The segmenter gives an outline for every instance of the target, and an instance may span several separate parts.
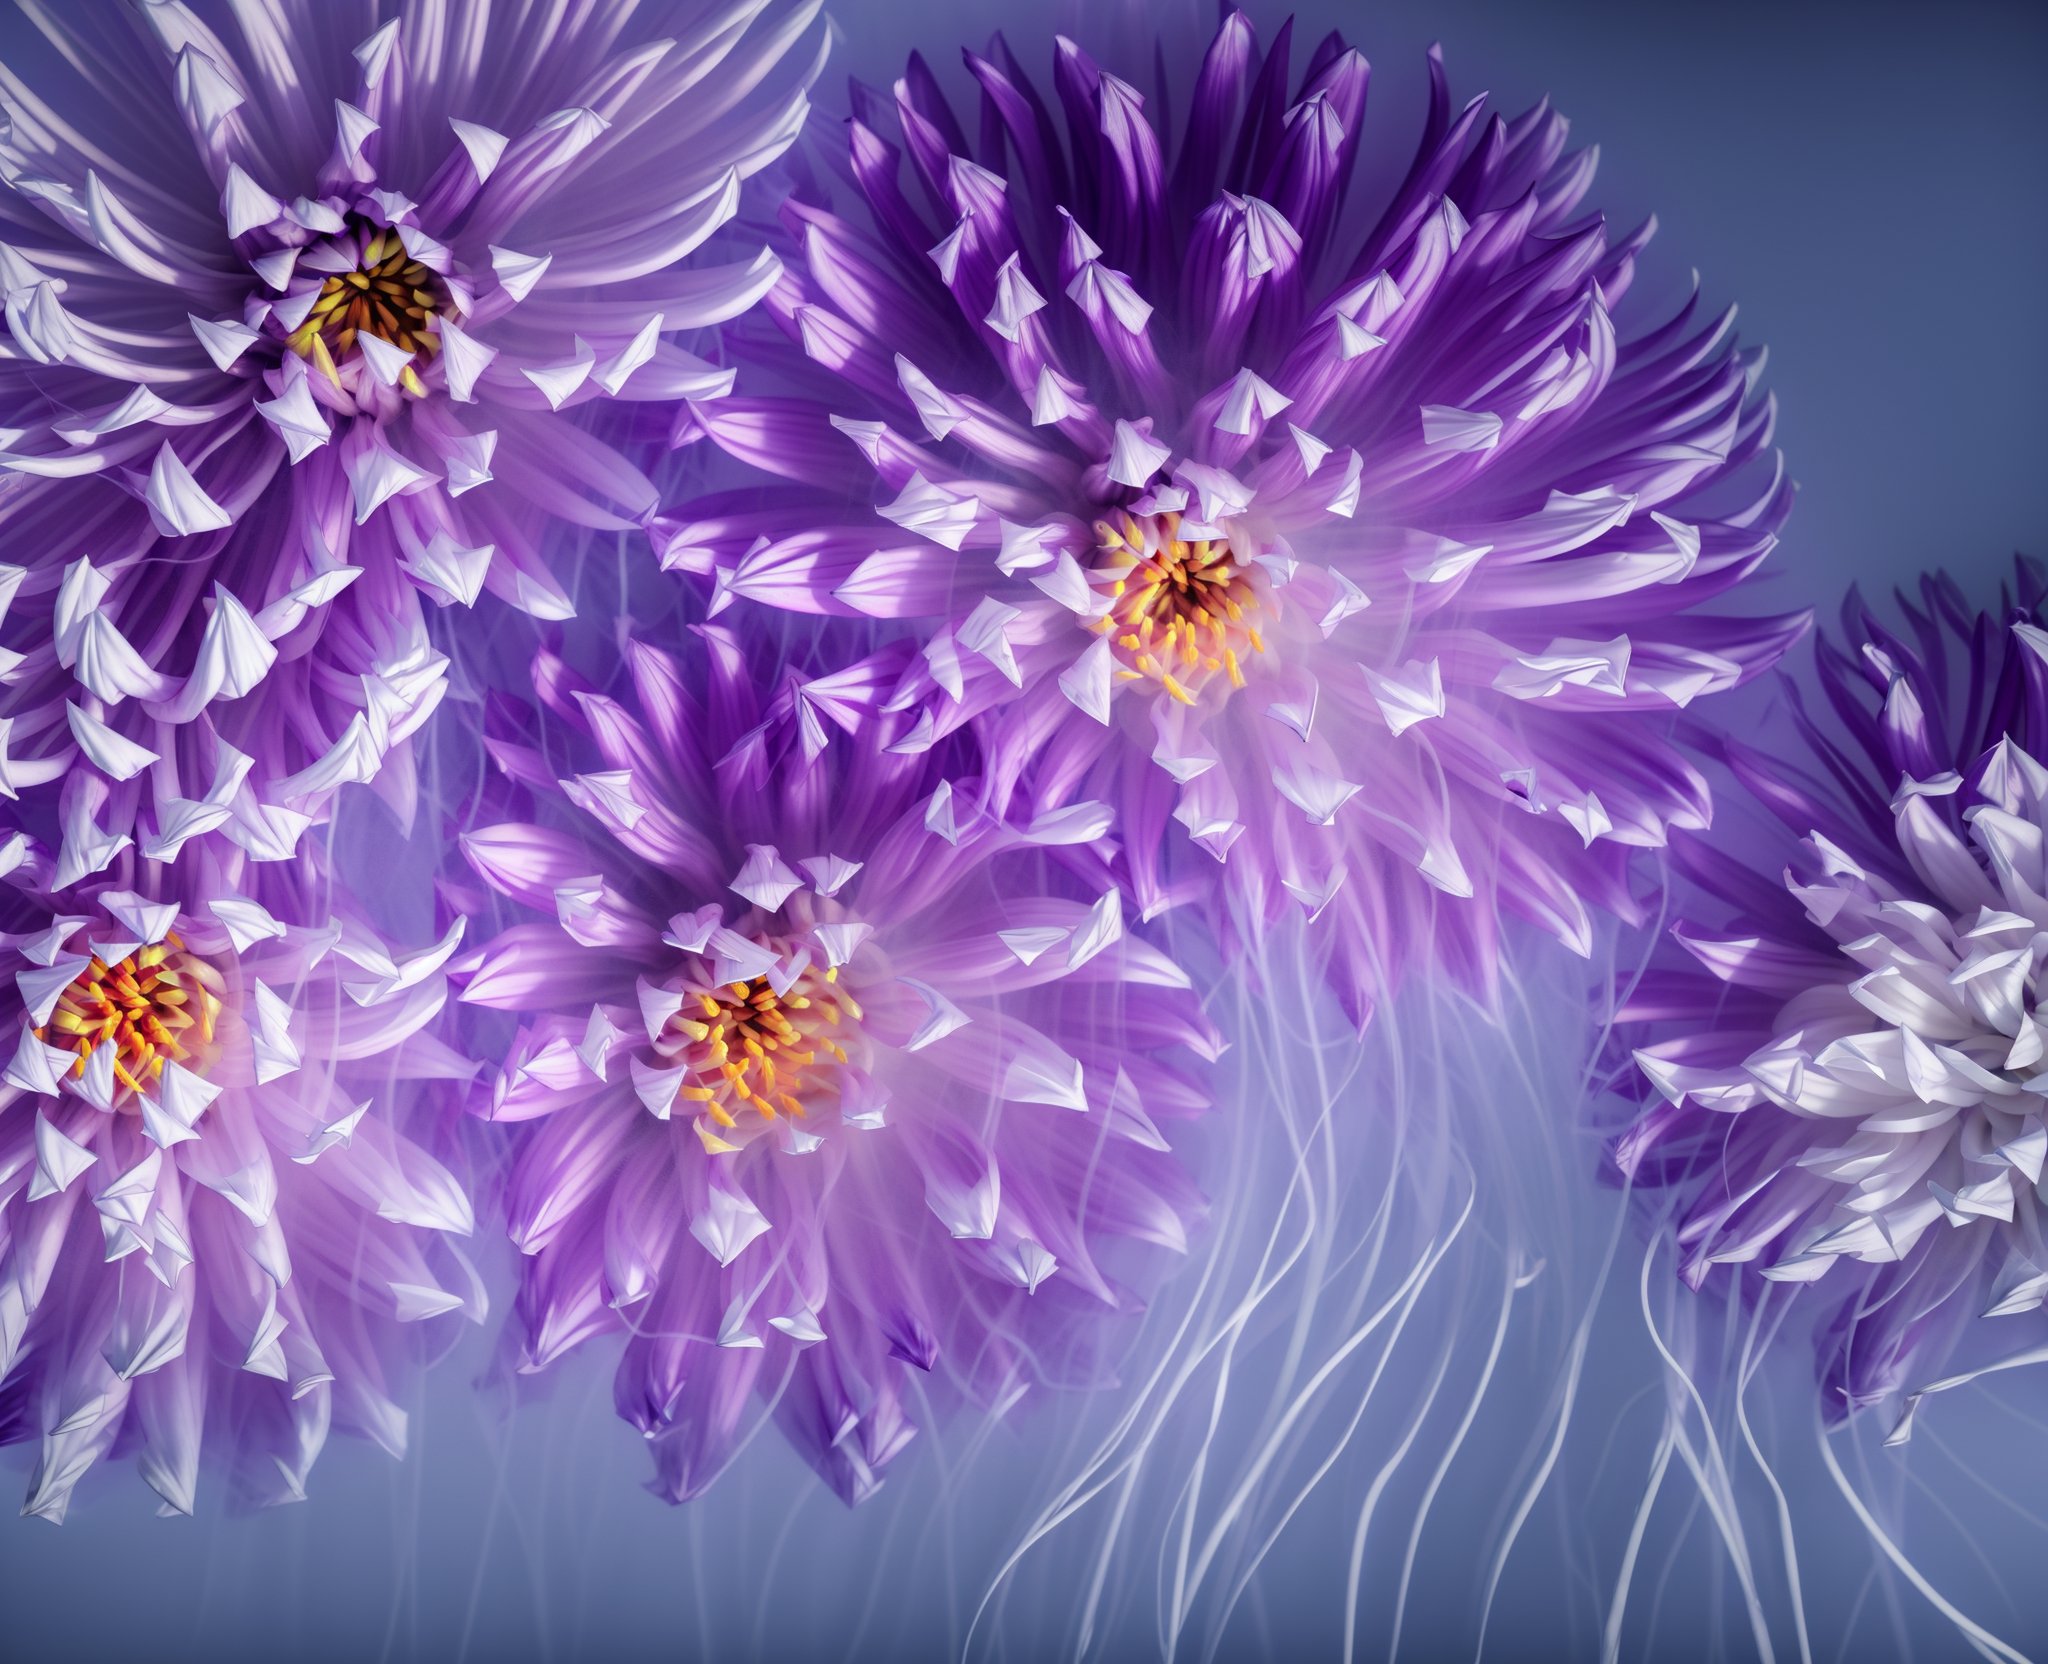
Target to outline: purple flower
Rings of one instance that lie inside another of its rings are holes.
[[[1639,1186],[1667,1191],[1684,1279],[1699,1288],[1718,1266],[1750,1267],[1762,1282],[1819,1283],[1824,1407],[1836,1420],[1907,1387],[1915,1396],[1975,1316],[2038,1313],[2048,1288],[2039,1209],[2048,1130],[2040,1089],[2048,1077],[2048,767],[2048,646],[2039,573],[2021,568],[2018,602],[1998,617],[1970,615],[1949,583],[1930,581],[1895,635],[1851,600],[1840,645],[1824,641],[1819,664],[1836,725],[1799,715],[1812,770],[1730,743],[1725,758],[1740,781],[1790,829],[1737,844],[1725,818],[1711,847],[1685,840],[1677,850],[1706,921],[1677,924],[1673,962],[1654,967],[1623,1010],[1623,1019],[1655,1025],[1636,1058],[1659,1098],[1616,1143],[1617,1161]]]
[[[35,8],[49,51],[0,71],[0,276],[8,333],[0,338],[0,548],[6,651],[0,657],[0,792],[65,782],[65,883],[93,871],[128,840],[168,861],[196,835],[216,832],[260,860],[283,858],[342,783],[373,780],[403,813],[413,795],[409,740],[443,694],[446,659],[433,645],[423,602],[473,604],[483,588],[541,618],[567,617],[569,603],[541,554],[545,527],[626,528],[654,508],[653,486],[585,422],[588,405],[715,398],[731,377],[668,338],[731,317],[775,280],[771,255],[700,267],[684,260],[733,215],[741,182],[786,147],[804,113],[811,6],[759,0],[734,6],[569,3],[488,22],[483,7],[411,3],[346,8],[295,0],[255,8],[158,0],[137,7]]]
[[[302,864],[249,870],[202,855],[172,870],[123,856],[107,879],[60,895],[48,891],[49,860],[18,833],[0,851],[10,876],[0,894],[1,1023],[13,1052],[0,1085],[0,1442],[38,1446],[24,1511],[60,1522],[77,1482],[102,1455],[130,1452],[168,1510],[191,1511],[204,1462],[225,1468],[237,1498],[262,1503],[298,1498],[332,1425],[352,1429],[400,1454],[406,1422],[387,1385],[405,1325],[459,1309],[481,1321],[484,1297],[474,1273],[445,1238],[472,1230],[471,1204],[453,1174],[403,1131],[416,1094],[447,1091],[474,1070],[425,1031],[447,998],[442,968],[461,932],[409,953],[385,945]]]
[[[695,425],[726,451],[790,482],[688,504],[656,529],[665,565],[711,576],[715,600],[915,622],[926,654],[894,694],[932,738],[979,716],[991,751],[991,791],[1045,807],[1078,793],[1117,805],[1132,898],[1148,917],[1221,865],[1232,930],[1245,939],[1294,903],[1316,915],[1359,1008],[1409,954],[1431,954],[1463,984],[1489,984],[1499,912],[1529,917],[1584,952],[1590,902],[1629,914],[1625,853],[1707,821],[1706,786],[1666,738],[1672,713],[1773,663],[1805,622],[1707,612],[1769,553],[1789,505],[1751,355],[1693,306],[1624,331],[1616,319],[1649,227],[1616,242],[1583,205],[1594,167],[1546,105],[1511,122],[1452,107],[1434,54],[1431,111],[1413,168],[1375,222],[1345,207],[1366,94],[1366,61],[1331,35],[1289,92],[1288,29],[1263,56],[1246,19],[1231,15],[1209,48],[1177,136],[1137,90],[1061,39],[1047,100],[1002,45],[966,59],[981,105],[964,123],[915,57],[892,100],[857,96],[846,194],[785,204],[789,269],[769,294],[750,395],[699,408]]]
[[[638,641],[624,649],[631,690],[603,695],[544,653],[534,675],[544,702],[574,733],[576,761],[543,754],[544,735],[497,732],[489,745],[506,774],[579,813],[482,827],[463,840],[469,860],[494,887],[547,917],[510,928],[463,965],[466,1001],[528,1014],[486,1113],[538,1123],[518,1142],[507,1201],[511,1236],[526,1256],[519,1304],[520,1368],[538,1371],[590,1335],[625,1332],[615,1391],[620,1414],[653,1440],[661,1494],[680,1501],[709,1485],[747,1430],[756,1397],[847,1502],[860,1501],[913,1432],[913,1370],[980,1397],[1097,1378],[1106,1340],[1097,1316],[1130,1305],[1135,1243],[1180,1250],[1199,1202],[1161,1133],[1205,1103],[1169,1052],[1214,1056],[1217,1043],[1178,967],[1125,931],[1118,891],[1092,895],[1060,880],[1036,852],[1099,838],[1108,811],[1081,803],[1015,831],[976,809],[975,781],[942,772],[971,755],[950,744],[909,758],[889,750],[910,718],[851,721],[859,678],[757,684],[734,637],[700,626],[702,676]]]

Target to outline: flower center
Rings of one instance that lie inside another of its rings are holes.
[[[1096,522],[1097,552],[1090,580],[1113,598],[1109,612],[1090,626],[1112,640],[1120,658],[1119,679],[1154,682],[1176,700],[1190,705],[1219,674],[1234,689],[1244,687],[1243,659],[1266,648],[1252,617],[1262,607],[1251,569],[1223,539],[1183,539],[1179,513],[1136,516],[1121,510],[1116,518]]]
[[[148,1093],[168,1060],[198,1071],[215,1058],[217,1022],[223,1004],[224,984],[217,968],[185,948],[175,934],[109,966],[95,953],[89,965],[61,994],[47,1024],[34,1032],[39,1041],[77,1054],[71,1077],[81,1077],[95,1051],[113,1047],[115,1080],[131,1094]]]
[[[330,374],[368,337],[416,358],[431,358],[442,346],[434,324],[447,298],[439,278],[407,252],[396,229],[359,223],[335,237],[322,254],[331,264],[346,262],[348,268],[326,277],[305,320],[287,337],[290,347]],[[413,363],[398,372],[398,384],[418,398],[426,391]]]
[[[806,1116],[806,1100],[825,1088],[832,1068],[848,1063],[847,1050],[833,1034],[861,1021],[865,1013],[852,995],[837,985],[837,969],[808,967],[780,994],[764,976],[747,981],[685,987],[682,1009],[667,1024],[655,1050],[687,1071],[677,1091],[680,1098],[699,1105],[719,1126],[734,1128],[748,1111],[770,1121],[779,1115]]]

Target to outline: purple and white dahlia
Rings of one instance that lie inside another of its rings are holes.
[[[1822,1284],[1821,1371],[1827,1413],[1836,1420],[1907,1387],[1917,1393],[1975,1316],[2021,1317],[2037,1342],[2048,1275],[2042,1180],[2048,1149],[2048,669],[2039,575],[2023,568],[2018,601],[1998,617],[1969,615],[1951,584],[1932,581],[1896,636],[1851,601],[1842,646],[1824,641],[1819,665],[1838,726],[1801,718],[1814,769],[1806,773],[1735,744],[1725,747],[1730,769],[1791,833],[1731,848],[1725,818],[1712,848],[1686,841],[1678,851],[1706,920],[1676,925],[1673,960],[1652,970],[1621,1012],[1623,1020],[1655,1025],[1636,1057],[1659,1097],[1616,1142],[1616,1160],[1638,1185],[1667,1192],[1684,1279],[1699,1288],[1724,1264],[1771,1282]]]
[[[846,1502],[861,1500],[914,1431],[915,1371],[982,1399],[1099,1377],[1106,1341],[1094,1318],[1130,1305],[1135,1243],[1180,1249],[1200,1202],[1161,1131],[1204,1107],[1189,1065],[1218,1047],[1182,972],[1124,930],[1120,895],[1063,884],[1035,848],[1098,838],[1107,811],[1082,804],[1015,832],[976,808],[976,782],[941,772],[971,755],[953,744],[910,757],[889,751],[911,718],[865,719],[827,740],[854,700],[822,713],[820,682],[757,683],[732,636],[701,626],[703,676],[639,642],[625,648],[631,688],[601,694],[544,653],[534,679],[568,734],[493,735],[490,747],[507,774],[574,813],[480,827],[464,839],[467,857],[493,887],[547,916],[509,929],[464,964],[466,1001],[529,1014],[485,1112],[537,1124],[518,1141],[506,1199],[511,1235],[526,1256],[518,1311],[520,1368],[536,1371],[591,1335],[624,1331],[616,1405],[652,1442],[661,1494],[682,1501],[715,1479],[763,1405]]]
[[[132,838],[150,858],[170,860],[194,835],[217,832],[258,859],[283,858],[342,783],[372,781],[409,810],[411,737],[445,690],[424,602],[473,604],[483,588],[544,619],[570,610],[540,548],[548,525],[625,528],[653,510],[650,482],[586,420],[592,404],[714,398],[731,379],[669,338],[733,316],[775,280],[775,259],[759,249],[730,264],[685,263],[734,213],[741,180],[781,153],[804,115],[813,5],[571,2],[502,16],[483,3],[149,0],[131,6],[25,7],[42,38],[0,69],[0,550],[0,792],[64,781],[69,877],[96,870],[86,852]]]
[[[167,1511],[190,1512],[204,1466],[221,1466],[241,1501],[296,1499],[332,1425],[360,1432],[399,1454],[406,1430],[388,1375],[405,1360],[401,1325],[461,1309],[481,1321],[483,1291],[450,1239],[473,1229],[471,1205],[454,1175],[406,1131],[424,1093],[447,1096],[474,1071],[425,1030],[448,996],[442,968],[461,931],[413,952],[395,950],[345,910],[305,864],[249,870],[204,854],[172,870],[123,856],[105,880],[57,894],[46,888],[49,860],[17,833],[0,852],[11,871],[0,892],[1,1017],[12,1053],[0,1087],[0,1443],[33,1442],[38,1448],[24,1512],[61,1521],[76,1483],[101,1456],[131,1452]]]
[[[1061,39],[1045,99],[1002,46],[966,57],[980,109],[963,122],[917,58],[885,103],[857,98],[847,190],[784,204],[790,248],[752,343],[765,393],[702,406],[694,425],[729,453],[790,482],[694,502],[656,525],[665,564],[711,577],[716,608],[741,600],[818,613],[916,621],[926,655],[895,693],[931,737],[980,717],[998,801],[1014,789],[1039,808],[1082,795],[1117,805],[1131,896],[1148,917],[1181,892],[1189,844],[1220,861],[1235,930],[1248,937],[1292,900],[1317,913],[1360,1005],[1405,955],[1428,952],[1468,985],[1490,981],[1498,912],[1521,914],[1586,949],[1589,901],[1628,912],[1624,853],[1707,819],[1706,787],[1666,738],[1672,713],[1773,663],[1804,623],[1708,611],[1769,553],[1790,502],[1751,355],[1691,305],[1625,333],[1618,318],[1648,227],[1616,242],[1585,205],[1594,156],[1566,151],[1566,122],[1543,106],[1511,122],[1452,107],[1434,55],[1432,109],[1413,168],[1375,221],[1346,201],[1366,101],[1367,63],[1332,35],[1290,84],[1287,28],[1263,54],[1244,16],[1230,16],[1208,49],[1176,134],[1140,92]]]

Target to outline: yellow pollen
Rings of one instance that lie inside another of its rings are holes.
[[[836,984],[837,968],[810,966],[800,972],[784,993],[778,993],[766,977],[686,990],[683,1011],[671,1018],[655,1045],[665,1063],[686,1070],[675,1097],[697,1110],[699,1135],[710,1150],[738,1148],[707,1128],[737,1128],[749,1114],[764,1122],[805,1116],[816,1094],[837,1092],[826,1071],[848,1064],[848,1050],[828,1032],[859,1018],[858,1006]]]
[[[1183,704],[1196,704],[1213,678],[1221,677],[1231,689],[1244,687],[1243,656],[1265,651],[1263,640],[1246,622],[1249,613],[1272,607],[1253,571],[1224,539],[1184,536],[1181,515],[1171,512],[1140,517],[1121,509],[1116,518],[1096,521],[1097,553],[1091,577],[1109,610],[1086,626],[1097,634],[1110,636],[1122,662],[1114,673],[1120,681],[1152,682],[1169,697]]]
[[[189,951],[174,933],[109,967],[97,956],[60,994],[47,1023],[33,1031],[41,1043],[73,1053],[77,1060],[69,1072],[73,1079],[82,1077],[96,1049],[112,1047],[114,1078],[121,1090],[114,1107],[131,1111],[170,1061],[197,1072],[212,1064],[215,1031],[225,989],[220,973],[210,962]]]
[[[358,231],[357,269],[326,277],[306,317],[287,338],[288,345],[339,386],[339,364],[356,348],[359,338],[368,335],[416,356],[398,375],[399,386],[414,397],[425,397],[426,389],[417,369],[441,349],[436,323],[448,299],[437,275],[409,255],[395,231],[385,229],[366,238]]]

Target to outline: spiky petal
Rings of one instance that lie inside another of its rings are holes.
[[[213,0],[33,11],[30,23],[52,37],[47,72],[5,75],[10,119],[0,124],[0,529],[2,789],[61,798],[73,879],[125,839],[164,861],[201,839],[230,841],[258,860],[282,859],[346,783],[374,781],[403,815],[413,800],[410,740],[443,695],[447,662],[428,623],[435,607],[474,604],[482,590],[543,619],[568,616],[570,598],[542,555],[549,526],[630,528],[655,507],[651,483],[591,425],[594,410],[719,396],[731,379],[671,339],[744,309],[775,279],[774,257],[752,248],[721,264],[691,257],[734,213],[741,180],[774,159],[795,134],[817,48],[811,5],[566,5],[480,56],[481,15],[401,0],[360,44],[338,37],[330,6],[295,0],[253,11]]]
[[[1674,928],[1677,949],[1625,1006],[1650,1104],[1614,1146],[1620,1167],[1673,1210],[1684,1277],[1696,1287],[1727,1278],[1816,1285],[1824,1408],[1831,1417],[1933,1386],[1947,1352],[1974,1318],[2037,1312],[2048,1289],[2038,1219],[2048,1128],[2039,1090],[2048,1031],[2048,874],[2042,854],[2048,822],[2048,674],[2038,573],[2022,567],[2019,602],[2000,615],[1970,615],[1951,584],[1932,580],[1898,635],[1850,601],[1841,642],[1823,641],[1820,662],[1837,722],[1799,718],[1811,751],[1804,767],[1731,743],[1724,754],[1737,779],[1789,829],[1736,832],[1739,817],[1723,817],[1713,844],[1687,839],[1679,849],[1699,919]]]
[[[1615,240],[1585,208],[1593,167],[1546,105],[1510,122],[1452,108],[1434,55],[1431,113],[1414,167],[1374,222],[1345,199],[1359,144],[1367,65],[1333,36],[1288,93],[1287,33],[1264,55],[1241,14],[1222,24],[1177,132],[1147,97],[1063,39],[1045,98],[1004,50],[968,57],[983,111],[962,120],[919,60],[887,97],[856,98],[849,194],[784,205],[788,272],[769,294],[746,396],[699,409],[694,428],[777,484],[685,504],[656,529],[667,565],[713,577],[715,602],[914,621],[930,650],[896,693],[942,734],[972,719],[986,734],[996,792],[1044,809],[1072,796],[1113,801],[1121,814],[1122,880],[1141,914],[1220,878],[1218,921],[1248,937],[1284,908],[1318,914],[1353,1007],[1363,1012],[1405,960],[1425,956],[1466,985],[1490,986],[1499,914],[1522,914],[1584,952],[1593,906],[1631,913],[1627,854],[1707,819],[1705,785],[1667,738],[1676,712],[1768,666],[1804,625],[1714,609],[1770,552],[1791,496],[1769,448],[1772,412],[1720,317],[1629,321],[1624,305],[1647,229]]]
[[[577,733],[578,771],[557,777],[525,724],[502,719],[489,747],[508,777],[539,789],[542,804],[465,837],[468,860],[494,888],[542,916],[509,928],[462,965],[467,1002],[528,1015],[484,1112],[522,1130],[509,1183],[509,1226],[524,1258],[517,1363],[538,1370],[592,1335],[627,1331],[616,1380],[619,1412],[651,1438],[663,1493],[680,1501],[710,1483],[768,1400],[787,1435],[849,1503],[865,1497],[914,1430],[912,1371],[993,1400],[1032,1382],[1090,1380],[1109,1342],[1100,1321],[1128,1303],[1129,1241],[1179,1249],[1199,1204],[1163,1133],[1204,1105],[1189,1064],[1217,1048],[1184,974],[1127,930],[1119,895],[1065,881],[1038,853],[1100,829],[1087,814],[1018,830],[983,810],[966,747],[895,753],[911,719],[866,716],[841,733],[827,679],[763,686],[736,638],[715,626],[698,629],[702,675],[637,642],[627,649],[629,684],[601,692],[544,653],[533,674],[549,713]]]
[[[453,1243],[475,1223],[465,1187],[431,1150],[468,1066],[425,1031],[447,1000],[444,965],[461,933],[407,952],[386,945],[359,919],[328,910],[331,883],[295,870],[199,857],[172,873],[124,854],[102,880],[54,893],[48,854],[16,845],[0,901],[0,1029],[9,1055],[0,1097],[0,1307],[0,1439],[35,1447],[24,1511],[61,1522],[76,1486],[104,1454],[129,1450],[166,1510],[188,1513],[211,1482],[245,1505],[298,1498],[332,1426],[402,1451],[407,1417],[394,1397],[404,1326],[459,1311],[481,1321],[484,1295]]]

